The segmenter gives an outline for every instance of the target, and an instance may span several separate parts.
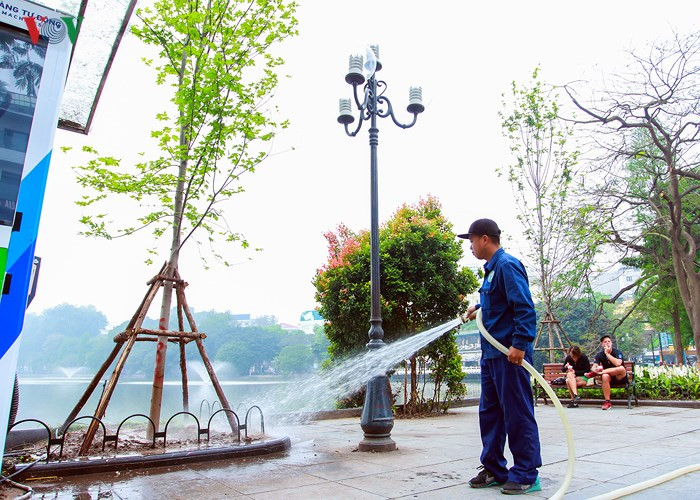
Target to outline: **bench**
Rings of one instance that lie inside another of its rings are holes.
[[[620,388],[625,389],[627,397],[628,409],[631,408],[632,398],[634,398],[635,406],[639,406],[634,379],[634,361],[624,361],[624,365],[627,371],[627,382],[623,384],[617,384],[613,381],[610,388]],[[556,379],[565,378],[566,374],[560,370],[563,363],[544,363],[542,376],[550,385],[553,389],[560,388],[566,388],[566,384],[552,384]],[[534,388],[533,392],[536,406],[538,397],[542,397],[545,405],[547,405],[548,396],[544,389],[536,382],[534,382]],[[596,377],[594,385],[590,386],[580,387],[578,391],[585,390],[595,390],[602,391],[602,387],[598,378]]]

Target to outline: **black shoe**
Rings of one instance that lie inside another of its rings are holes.
[[[520,484],[508,481],[500,488],[501,493],[511,495],[516,495],[529,493],[534,492],[541,491],[541,487],[540,483],[539,476],[533,484]]]
[[[568,408],[578,408],[581,400],[581,397],[578,395],[576,395],[571,401],[568,406]]]
[[[469,483],[470,487],[475,488],[484,488],[492,486],[500,486],[504,484],[496,480],[495,475],[492,473],[482,465],[477,469],[482,469],[474,478],[470,479]]]

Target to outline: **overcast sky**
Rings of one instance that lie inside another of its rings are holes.
[[[281,322],[297,324],[301,312],[316,307],[311,279],[325,261],[327,250],[323,233],[342,222],[355,231],[370,226],[368,128],[350,139],[336,121],[339,97],[350,97],[350,87],[343,82],[350,50],[371,43],[379,44],[387,93],[401,119],[407,120],[408,86],[422,85],[426,110],[415,127],[403,131],[388,120],[379,121],[379,216],[382,223],[403,203],[413,203],[431,193],[438,198],[457,232],[463,232],[474,218],[489,217],[497,220],[506,235],[518,240],[521,230],[514,216],[510,185],[493,171],[510,162],[497,115],[503,92],[507,92],[512,80],[524,82],[539,63],[545,81],[561,84],[577,80],[597,81],[625,65],[627,50],[669,37],[673,29],[683,33],[696,28],[700,8],[696,2],[607,1],[571,2],[552,1],[450,2],[300,0],[298,14],[300,36],[276,48],[287,62],[282,71],[292,77],[282,81],[274,101],[291,121],[291,127],[279,135],[273,149],[274,155],[243,181],[247,191],[227,204],[228,222],[264,252],[243,251],[233,244],[223,248],[230,262],[239,263],[228,269],[214,263],[209,271],[204,271],[194,249],[183,254],[180,273],[189,283],[188,300],[192,308],[276,316]],[[29,311],[34,313],[61,303],[96,306],[113,324],[131,317],[146,291],[146,281],[156,273],[166,254],[151,267],[144,264],[147,239],[93,240],[79,236],[81,209],[73,204],[80,195],[70,168],[76,161],[58,150],[60,146],[94,145],[102,154],[124,156],[153,148],[148,135],[163,101],[150,71],[138,61],[144,51],[133,35],[127,35],[115,60],[89,136],[57,131],[36,254],[43,258],[38,294]],[[477,265],[465,244],[465,265]],[[517,254],[517,245],[512,241],[509,248]],[[156,306],[149,315],[158,316]]]

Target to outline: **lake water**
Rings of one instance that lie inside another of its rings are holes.
[[[39,419],[51,426],[61,425],[82,395],[91,379],[85,378],[25,378],[20,378],[20,403],[17,421],[28,418]],[[275,408],[271,401],[294,401],[289,396],[300,390],[305,378],[291,380],[239,380],[221,381],[221,385],[233,409],[243,418],[248,408],[255,404],[260,404],[265,415],[282,411],[293,411],[297,408]],[[119,381],[108,406],[104,422],[117,424],[131,414],[140,413],[149,414],[152,381]],[[201,402],[203,417],[205,425],[210,412],[206,408],[217,400],[213,386],[209,382],[189,381],[190,411],[199,418]],[[163,400],[161,420],[165,421],[172,415],[182,410],[182,389],[180,381],[166,381],[163,390]],[[103,386],[102,381],[78,416],[92,415],[99,400]],[[466,383],[468,390],[467,397],[478,397],[480,390],[479,381],[470,378]],[[393,390],[401,392],[403,381],[392,381]],[[334,409],[332,403],[328,402],[315,410],[325,410]],[[424,394],[432,396],[432,384],[428,383]],[[403,396],[399,394],[397,404],[403,404]],[[24,424],[23,428],[35,424]]]

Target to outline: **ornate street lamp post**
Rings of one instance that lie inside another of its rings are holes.
[[[391,117],[392,121],[401,128],[410,128],[416,123],[417,115],[424,111],[421,87],[409,87],[409,97],[408,112],[413,114],[413,120],[408,124],[401,124],[395,117],[391,102],[383,95],[387,88],[385,81],[376,79],[376,72],[382,69],[382,65],[379,59],[378,46],[374,45],[367,49],[365,55],[354,54],[349,57],[349,70],[344,80],[353,87],[354,102],[359,113],[359,121],[353,132],[348,128],[354,121],[352,99],[340,99],[338,122],[344,125],[347,135],[353,137],[357,135],[365,121],[370,121],[369,135],[371,179],[371,261],[371,311],[368,349],[376,349],[384,346],[380,301],[380,268],[379,245],[377,156],[378,137],[377,118]],[[364,438],[359,444],[359,451],[392,451],[396,449],[396,443],[390,438],[393,425],[392,403],[388,378],[385,374],[373,377],[367,384],[365,400],[361,420],[361,427],[364,433]],[[358,86],[362,89],[358,96]]]

